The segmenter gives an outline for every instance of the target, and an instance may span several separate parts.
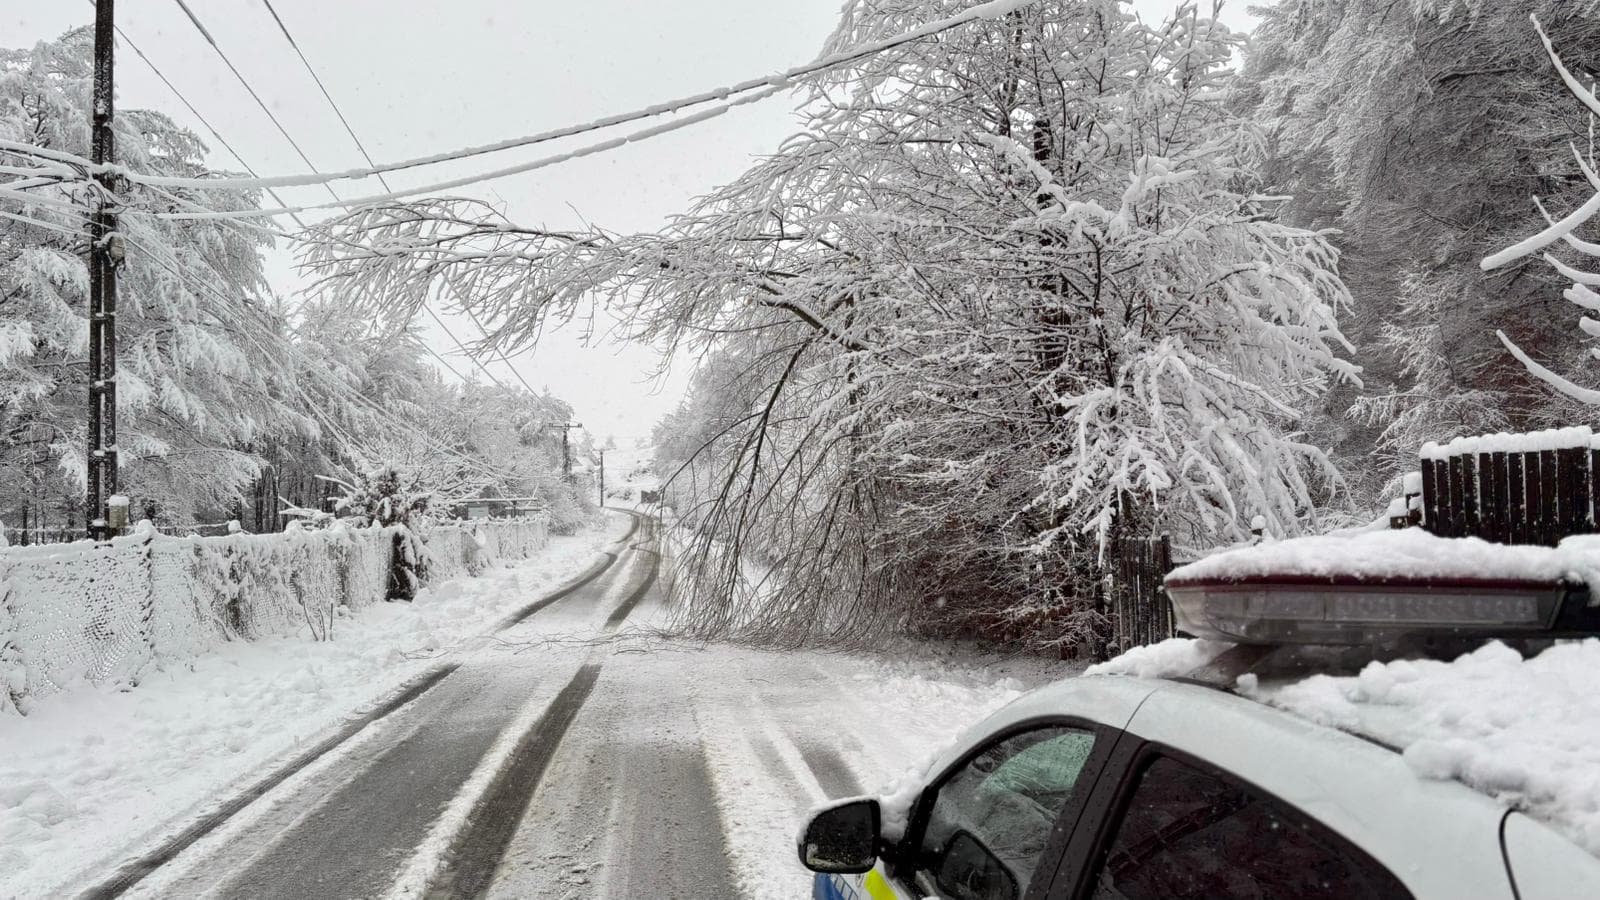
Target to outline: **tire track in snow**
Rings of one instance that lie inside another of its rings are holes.
[[[576,578],[547,595],[525,606],[504,619],[494,627],[494,631],[503,631],[521,623],[540,611],[576,592],[595,580],[609,570],[620,559],[616,554],[605,552],[602,558]]]
[[[424,893],[429,898],[478,896],[487,891],[555,753],[598,680],[602,662],[587,661],[537,721],[523,735],[475,805],[465,825],[452,839],[443,861]],[[622,542],[643,524],[644,535],[628,548],[650,559],[641,580],[606,618],[602,633],[612,634],[657,583],[660,555],[647,546],[655,538],[651,520],[631,512],[636,524]]]
[[[802,758],[830,800],[862,795],[863,789],[858,778],[835,748],[806,741],[797,741],[796,745]]]
[[[506,765],[497,773],[466,825],[456,836],[443,867],[425,894],[431,898],[474,897],[484,893],[555,751],[598,679],[600,664],[587,662],[554,700],[537,722],[522,736]]]
[[[156,849],[121,866],[107,879],[79,895],[87,900],[104,900],[121,896],[150,874],[277,786],[366,728],[412,702],[437,685],[458,668],[460,664],[452,663],[431,669],[406,684],[384,703],[347,723],[336,732],[192,823]]]
[[[118,867],[109,877],[78,895],[85,900],[107,900],[119,897],[277,787],[372,725],[408,705],[436,686],[460,667],[460,663],[448,663],[430,669],[401,685],[391,697],[371,710],[345,723],[334,733],[205,814],[152,850]],[[584,588],[609,570],[621,557],[605,551],[603,558],[572,580],[502,620],[491,630],[502,631],[521,623],[538,612]],[[638,530],[644,516],[624,510],[632,519],[629,530],[614,543],[626,543]]]

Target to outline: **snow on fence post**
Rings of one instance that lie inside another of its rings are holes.
[[[1500,434],[1456,439],[1443,446],[1430,442],[1420,451],[1425,529],[1444,537],[1474,536],[1497,542],[1554,545],[1567,536],[1596,532],[1596,489],[1600,482],[1600,440],[1586,426],[1515,435]]]

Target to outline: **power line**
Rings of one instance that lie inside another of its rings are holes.
[[[424,303],[422,308],[454,344],[496,385],[505,390],[511,389],[497,377],[464,345],[448,327],[437,313]],[[465,383],[466,379],[446,362],[446,367]],[[438,357],[443,362],[443,357]]]
[[[185,0],[174,0],[191,22],[222,60],[235,77],[308,167],[314,172],[320,173],[305,152],[289,133],[277,117],[245,78],[202,23]],[[340,200],[329,184],[323,184],[335,201]]]
[[[201,34],[223,60],[234,75],[273,122],[283,136],[297,152],[305,163],[315,171],[314,165],[282,123],[270,110],[221,48],[193,11],[184,0],[174,0]],[[364,157],[370,165],[375,165],[363,144],[301,49],[279,14],[269,0],[262,1],[308,72]],[[503,388],[507,387],[501,382],[479,361],[467,349],[430,309],[429,313],[440,326],[447,336],[482,369],[488,377]],[[458,379],[465,383],[467,379],[441,355],[436,352],[430,347],[423,348]],[[331,185],[323,184],[335,201],[339,199],[332,189]],[[379,180],[387,191],[391,188],[380,173]],[[283,201],[274,194],[274,199],[282,205]],[[176,88],[167,82],[168,86],[177,94]],[[304,228],[304,224],[296,217],[296,221]],[[291,216],[296,215],[290,211]],[[215,135],[215,129],[211,129]],[[206,127],[210,128],[209,122]],[[234,157],[238,158],[237,152]],[[244,160],[240,159],[242,165]]]
[[[443,191],[528,172],[617,149],[630,143],[640,142],[691,126],[719,116],[736,107],[764,100],[784,90],[784,86],[774,86],[674,120],[563,153],[487,172],[387,193],[312,205],[245,212],[233,211],[218,211],[207,213],[156,213],[158,218],[174,220],[227,219],[333,209],[345,209],[379,204],[419,195]],[[147,185],[170,185],[184,179],[149,178],[130,176],[130,180]],[[220,179],[211,181],[210,186],[218,186]]]
[[[988,0],[947,18],[926,24],[894,36],[823,57],[779,73],[763,76],[585,123],[483,145],[366,168],[325,174],[315,170],[308,174],[249,179],[213,179],[211,187],[219,181],[236,188],[312,186],[338,180],[360,179],[382,173],[458,160],[556,140],[668,114],[755,91],[767,97],[776,92],[762,89],[786,89],[794,79],[821,73],[927,37],[934,36],[980,19],[993,19],[1026,6],[1038,0]],[[143,183],[157,183],[167,186],[195,186],[196,179],[154,178],[130,175]]]
[[[261,0],[309,74],[369,166],[377,167],[374,160],[292,34],[270,0]],[[440,316],[424,303],[423,309],[451,341],[495,384],[504,390],[510,390],[448,327]],[[466,383],[467,379],[440,354],[425,346],[426,350],[460,381]],[[387,192],[393,190],[381,172],[376,176]],[[515,373],[520,380],[520,373]]]
[[[377,165],[347,119],[280,16],[270,0],[261,0],[271,15],[286,39],[299,57],[304,67],[315,83],[369,166],[376,169]],[[392,189],[380,171],[376,176],[386,191]]]
[[[461,309],[471,321],[479,333],[487,342],[488,336],[488,331],[461,295],[461,292],[447,281],[446,284],[461,303]],[[499,361],[506,365],[511,373],[531,395],[539,394],[524,377],[509,358],[503,352],[498,354]]]
[[[259,178],[258,174],[238,152],[172,82],[163,72],[131,39],[118,25],[116,31],[118,36],[145,64],[167,88],[246,172],[254,178]],[[270,187],[265,187],[265,192],[281,207],[289,205]],[[302,229],[306,228],[305,224],[294,212],[287,215]],[[95,0],[86,0],[91,6],[95,6]]]
[[[304,366],[302,371],[312,375],[320,375],[322,383],[331,392],[342,392],[351,405],[364,409],[381,423],[394,429],[395,435],[417,439],[430,449],[453,458],[482,474],[502,478],[522,478],[521,474],[504,469],[457,451],[441,441],[432,439],[418,429],[418,423],[402,421],[392,412],[333,375],[320,372],[319,363],[309,357],[292,342],[285,340],[279,345]],[[184,270],[175,260],[154,245],[130,237],[130,242],[146,252],[147,258],[193,289],[200,289],[229,305],[234,301],[216,287]],[[311,417],[317,419],[346,444],[348,450],[359,452],[359,442],[337,425],[291,377],[287,384],[300,397]],[[270,357],[272,353],[247,330],[241,328],[239,333],[255,345],[256,349]]]

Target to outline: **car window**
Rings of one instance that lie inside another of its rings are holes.
[[[1011,900],[1025,893],[1057,819],[1070,796],[1095,743],[1092,732],[1070,727],[1049,727],[1013,735],[985,749],[945,780],[938,788],[919,846],[916,878],[921,889],[954,900]]]
[[[1407,897],[1411,896],[1391,873],[1356,847],[1291,808],[1226,775],[1162,756],[1144,769],[1111,843],[1095,870],[1096,898],[1230,898]]]

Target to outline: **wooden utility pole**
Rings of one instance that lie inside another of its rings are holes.
[[[605,504],[605,449],[599,450],[599,503],[602,508]]]
[[[89,286],[89,390],[86,519],[90,538],[105,540],[116,531],[107,502],[118,493],[116,357],[117,266],[122,257],[122,242],[112,201],[116,178],[106,171],[97,171],[94,178],[100,188],[96,209],[89,223],[90,251],[88,264]],[[97,0],[94,34],[93,94],[91,115],[92,137],[92,162],[98,167],[115,161],[113,122],[114,23],[113,0]]]

